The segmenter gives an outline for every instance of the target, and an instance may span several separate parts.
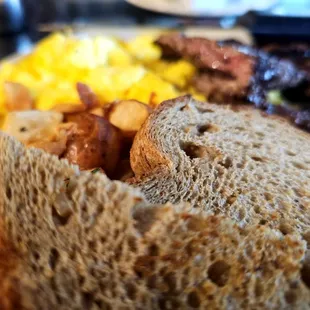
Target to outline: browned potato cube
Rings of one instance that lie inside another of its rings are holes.
[[[77,129],[78,133],[72,136],[69,140],[67,145],[67,149],[64,154],[63,157],[68,159],[71,163],[78,164],[81,170],[88,170],[93,168],[102,167],[105,172],[109,175],[113,173],[119,159],[121,146],[121,135],[119,130],[102,117],[85,112],[83,113],[79,113],[67,115],[67,121],[72,122],[77,124]]]
[[[135,100],[124,100],[114,103],[109,109],[108,116],[108,120],[115,126],[120,129],[125,137],[133,137],[140,128],[151,112],[151,108],[147,105]]]
[[[5,82],[4,85],[4,93],[6,102],[6,106],[8,111],[22,111],[29,110],[33,109],[34,105],[33,99],[28,89],[23,85],[19,83],[13,82]]]

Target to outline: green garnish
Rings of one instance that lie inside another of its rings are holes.
[[[275,105],[281,105],[284,101],[284,100],[280,91],[278,90],[273,90],[268,92],[267,97],[268,102],[269,102]]]
[[[96,168],[92,170],[91,173],[94,174],[103,170],[100,168]]]

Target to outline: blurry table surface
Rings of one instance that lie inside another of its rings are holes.
[[[0,33],[0,59],[15,53],[24,53],[30,50],[33,45],[51,31],[51,27],[45,27],[51,24],[57,27],[65,24],[74,25],[89,25],[94,24],[103,28],[108,25],[109,26],[125,27],[132,26],[143,26],[174,27],[182,23],[181,19],[174,17],[166,16],[142,10],[128,4],[122,0],[101,0],[89,1],[69,0],[40,0],[40,2],[29,0],[25,0],[26,9],[26,13],[28,17],[26,21],[27,28],[17,33]],[[210,24],[217,25],[217,21],[210,20]],[[62,3],[67,2],[65,11]],[[36,5],[41,6],[36,8]]]
[[[93,0],[89,1],[75,0],[44,0],[40,0],[40,2],[25,0],[25,3],[29,5],[28,10],[28,18],[30,23],[31,29],[25,30],[18,33],[0,33],[0,59],[15,53],[24,53],[30,50],[35,43],[52,31],[53,27],[46,27],[49,25],[55,26],[54,30],[63,25],[68,25],[72,26],[77,25],[81,28],[84,25],[95,25],[96,28],[100,27],[104,30],[106,26],[123,28],[132,27],[145,27],[150,26],[168,28],[183,27],[193,22],[189,19],[172,16],[162,15],[137,8],[127,3],[123,0]],[[218,27],[219,25],[219,19],[215,18],[204,20],[204,25]],[[42,6],[36,9],[34,3]],[[65,11],[63,2],[67,2]]]
[[[181,30],[188,25],[197,25],[205,27],[227,27],[236,21],[236,18],[212,18],[196,19],[164,15],[136,8],[122,0],[39,0],[41,1],[23,0],[28,6],[28,19],[31,23],[31,30],[24,31],[14,34],[0,34],[0,59],[14,53],[24,53],[30,50],[33,45],[40,39],[49,33],[49,31],[39,31],[43,29],[40,25],[48,23],[59,24],[59,23],[66,24],[90,25],[95,24],[103,29],[107,26],[127,27],[143,27],[148,26],[170,28],[177,28]],[[236,23],[245,24],[254,35],[255,39],[260,43],[274,43],[280,41],[289,41],[293,40],[302,41],[310,41],[310,19],[306,17],[302,18],[288,17],[284,15],[270,16],[269,14],[255,15],[255,19],[250,13],[250,17],[245,17]],[[304,0],[281,0],[284,1],[306,1]],[[277,12],[284,12],[279,8]]]

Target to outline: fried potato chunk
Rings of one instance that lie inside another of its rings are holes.
[[[68,141],[72,136],[73,135],[77,133],[77,125],[74,123],[63,123],[58,126],[57,130],[57,134],[53,136],[47,137],[43,140],[38,140],[28,144],[27,146],[29,147],[33,147],[41,149],[49,153],[57,156],[61,156],[66,150],[67,145]]]
[[[19,83],[11,82],[5,82],[4,85],[4,92],[6,107],[8,111],[22,111],[29,110],[33,109],[34,103],[33,99],[29,90],[23,85]]]
[[[68,159],[71,163],[79,165],[81,170],[88,170],[94,168],[101,167],[108,175],[112,174],[118,162],[121,148],[121,135],[119,130],[102,117],[85,112],[83,113],[79,113],[67,115],[66,119],[70,122],[76,123],[78,132],[70,138],[67,144],[67,148],[63,156],[64,158]]]
[[[57,112],[51,111],[42,111],[33,110],[29,111],[11,112],[6,115],[2,129],[5,132],[13,136],[26,145],[35,141],[42,140],[46,140],[47,137],[53,136],[57,134],[57,126],[60,125],[63,119],[63,114]]]
[[[135,100],[122,100],[111,105],[108,111],[107,116],[108,120],[116,127],[120,129],[125,137],[131,137],[135,135],[149,115],[152,110],[149,106],[145,104]]]

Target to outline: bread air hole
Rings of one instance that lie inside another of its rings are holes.
[[[304,261],[303,266],[300,272],[301,274],[301,278],[305,285],[310,289],[310,251],[308,250]]]
[[[83,309],[91,309],[92,307],[93,300],[94,298],[92,293],[84,292],[82,295],[82,301]]]
[[[214,124],[209,123],[209,124],[198,125],[197,127],[197,131],[198,135],[202,135],[207,132],[210,133],[214,133],[219,131],[220,130],[219,126],[218,126]]]
[[[180,147],[190,159],[201,158],[206,157],[208,154],[208,148],[203,146],[197,145],[191,142],[181,142],[180,145]]]
[[[173,292],[176,291],[177,284],[177,280],[175,274],[172,272],[170,272],[163,277],[163,281],[165,282],[167,289],[168,287],[169,292]]]
[[[135,300],[137,295],[137,290],[134,284],[132,283],[127,283],[125,286],[125,288],[128,298],[132,300]]]
[[[49,259],[49,265],[52,270],[55,270],[57,264],[59,259],[59,252],[56,250],[58,249],[52,248],[50,252]]]
[[[104,304],[102,300],[98,299],[94,300],[95,305],[96,304],[98,309],[103,309],[104,308]]]
[[[151,289],[152,289],[156,288],[157,284],[157,279],[156,275],[151,275],[147,280],[147,287]]]
[[[128,239],[128,246],[131,252],[136,253],[138,249],[138,247],[137,243],[136,238],[135,238],[132,236],[131,235]]]
[[[11,200],[12,196],[12,192],[10,187],[6,187],[6,195],[9,200]]]
[[[79,274],[78,280],[79,286],[82,287],[84,285],[85,281],[85,277],[80,275]]]
[[[230,271],[230,266],[225,262],[226,261],[221,260],[214,262],[208,269],[208,276],[211,281],[218,286],[221,287],[225,286],[228,280]]]
[[[272,201],[274,197],[273,194],[269,193],[270,192],[266,192],[265,191],[264,196],[267,201]]]
[[[262,147],[262,143],[253,143],[253,148],[261,148]]]
[[[33,254],[34,259],[37,261],[41,260],[40,259],[40,254],[36,251],[34,251]]]
[[[298,169],[303,170],[308,170],[308,169],[307,165],[301,162],[295,162],[297,161],[293,162],[292,161],[292,165]]]
[[[262,296],[264,292],[264,288],[263,284],[258,280],[260,279],[256,280],[255,287],[255,295],[258,297]]]
[[[63,226],[67,224],[70,218],[71,214],[72,213],[66,213],[62,215],[58,213],[58,212],[55,207],[56,206],[52,206],[52,218],[55,225],[56,226]]]
[[[163,298],[163,296],[158,299],[158,307],[156,309],[164,310],[169,309],[180,309],[180,303],[174,297],[164,296]]]
[[[236,126],[235,129],[236,130],[241,131],[245,131],[248,130],[244,127],[240,126]]]
[[[287,235],[288,234],[293,233],[293,229],[289,224],[285,222],[281,222],[279,225],[279,229],[283,235]]]
[[[198,112],[203,114],[204,113],[214,113],[214,110],[202,107],[196,106],[196,108]]]
[[[294,304],[296,301],[298,297],[297,293],[298,294],[295,290],[290,290],[286,292],[285,295],[285,299],[288,304]]]
[[[267,162],[267,158],[258,156],[251,156],[251,159],[257,162]]]
[[[198,293],[194,291],[193,291],[189,293],[187,298],[187,302],[190,307],[195,308],[199,308],[200,306],[201,301],[200,300]]]
[[[263,132],[257,131],[256,134],[258,137],[263,138],[265,137],[265,133]]]
[[[289,156],[295,156],[298,155],[294,152],[290,150],[286,150],[285,153]]]
[[[231,158],[227,156],[225,158],[220,161],[219,160],[219,165],[220,165],[227,169],[233,166],[233,162]]]
[[[157,245],[155,244],[151,244],[148,249],[148,252],[150,256],[158,256],[159,254],[159,249]]]
[[[187,111],[191,110],[191,106],[187,104],[185,105],[179,109],[181,110],[179,111]]]

